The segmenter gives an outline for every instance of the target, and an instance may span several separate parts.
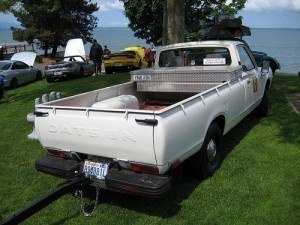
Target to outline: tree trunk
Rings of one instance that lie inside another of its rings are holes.
[[[167,44],[167,27],[168,21],[167,23],[168,19],[168,13],[167,0],[164,0],[164,7],[163,20],[163,24],[162,39],[162,46],[168,45]]]
[[[50,56],[54,58],[56,55],[59,44],[59,37],[60,36],[56,35],[54,37],[54,44],[53,42],[52,52]]]
[[[164,12],[163,33],[163,39],[162,41],[163,45],[173,44],[177,43],[184,42],[184,36],[185,14],[185,0],[165,0],[164,5]]]
[[[50,55],[50,57],[55,58],[57,51],[58,46],[56,45],[57,46],[53,46],[52,51]]]
[[[44,44],[44,56],[47,57],[48,57],[48,52],[49,46],[47,41],[45,41]]]

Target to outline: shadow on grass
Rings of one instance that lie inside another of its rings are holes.
[[[294,76],[276,76],[269,96],[270,102],[270,109],[271,113],[267,121],[270,123],[276,124],[280,131],[275,139],[277,139],[284,143],[296,144],[300,144],[300,121],[299,117],[288,102],[286,95],[292,93],[300,93],[300,77]]]

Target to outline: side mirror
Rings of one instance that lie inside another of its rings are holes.
[[[264,61],[262,66],[261,73],[264,74],[268,73],[269,71],[270,61]]]
[[[246,66],[247,65],[242,65],[242,71],[244,71],[244,72],[248,70]]]

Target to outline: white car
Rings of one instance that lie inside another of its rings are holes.
[[[36,53],[30,52],[19,52],[21,53],[17,53],[12,56],[11,60],[6,60],[0,61],[0,75],[3,76],[4,80],[4,87],[16,88],[20,85],[33,81],[40,80],[42,79],[43,74],[41,70],[37,68],[34,68],[33,65],[36,55]]]

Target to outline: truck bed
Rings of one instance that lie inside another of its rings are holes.
[[[118,85],[111,87],[93,91],[53,101],[37,106],[40,108],[68,108],[72,109],[81,108],[92,108],[96,109],[96,107],[92,107],[95,103],[115,98],[115,97],[128,95],[129,96],[135,96],[138,101],[138,108],[122,108],[128,110],[143,110],[158,111],[163,109],[178,102],[197,94],[193,92],[191,93],[181,93],[171,92],[167,93],[157,92],[137,92],[136,82],[129,82],[124,84]],[[117,108],[109,108],[113,110]],[[123,110],[120,107],[119,110]]]

